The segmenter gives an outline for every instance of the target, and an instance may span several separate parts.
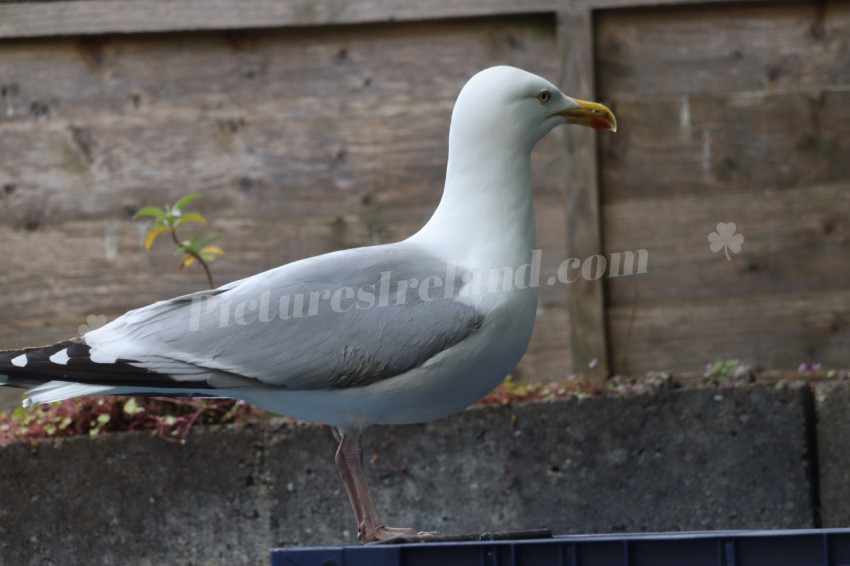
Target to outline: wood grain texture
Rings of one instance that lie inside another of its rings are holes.
[[[845,85],[823,85],[817,92],[745,92],[720,95],[691,95],[675,98],[648,97],[619,101],[616,110],[623,126],[616,136],[605,138],[600,153],[603,202],[671,196],[710,195],[784,190],[850,179],[850,160],[846,159],[850,145],[850,88]]]
[[[803,362],[846,367],[850,342],[850,221],[850,169],[845,157],[850,149],[850,60],[846,56],[846,39],[850,25],[850,3],[837,1],[814,4],[801,2],[728,5],[722,10],[709,6],[604,11],[596,20],[597,78],[601,97],[613,105],[622,126],[617,135],[600,140],[603,239],[606,252],[646,249],[650,273],[606,279],[607,318],[614,370],[638,373],[649,370],[699,371],[707,362],[734,357],[765,368],[793,369]],[[740,253],[711,252],[708,236],[721,223],[734,222],[744,241]]]
[[[663,97],[724,92],[764,91],[779,92],[818,89],[824,85],[845,83],[850,70],[850,59],[847,55],[846,39],[850,31],[850,2],[835,0],[826,2],[777,2],[737,3],[733,5],[674,6],[661,9],[626,9],[601,12],[596,22],[597,75],[601,92],[617,101],[629,98]]]
[[[446,160],[448,123],[454,98],[468,77],[488,65],[507,62],[555,79],[559,71],[553,18],[522,18],[264,31],[9,40],[0,43],[0,266],[0,348],[55,341],[73,335],[89,314],[116,316],[129,309],[204,287],[201,272],[178,273],[170,248],[162,241],[147,255],[141,247],[140,224],[129,219],[141,206],[163,204],[195,191],[206,195],[193,206],[214,220],[206,233],[219,232],[226,255],[213,266],[218,285],[297,259],[342,248],[401,240],[418,229],[432,213],[440,197]],[[543,279],[554,275],[567,253],[563,185],[562,145],[552,135],[540,144],[532,156]],[[520,373],[540,380],[553,379],[571,367],[564,331],[567,327],[566,290],[562,285],[542,287],[538,329]]]
[[[0,123],[4,162],[0,183],[16,187],[15,201],[38,200],[45,222],[70,218],[104,218],[114,203],[98,198],[104,194],[121,194],[127,209],[152,202],[164,202],[186,192],[202,190],[215,205],[241,215],[246,209],[271,216],[331,213],[330,208],[358,209],[364,200],[380,208],[437,202],[442,184],[448,122],[454,97],[470,75],[495,62],[510,62],[551,77],[558,64],[538,56],[553,47],[552,20],[525,19],[509,24],[500,21],[426,25],[419,24],[339,29],[321,34],[261,32],[236,40],[228,34],[193,34],[188,36],[115,38],[83,47],[76,40],[19,41],[0,44],[0,80],[7,88],[7,110]],[[546,178],[558,172],[556,160],[549,157]],[[552,183],[537,183],[546,192]]]
[[[849,316],[850,293],[843,291],[750,295],[744,299],[735,296],[703,301],[688,300],[656,302],[646,301],[624,306],[612,306],[607,310],[612,350],[612,362],[617,369],[629,368],[635,372],[667,369],[676,372],[703,371],[707,363],[730,359],[738,359],[758,367],[791,370],[803,363],[820,363],[827,367],[846,367],[850,347]]]
[[[744,301],[749,297],[774,293],[784,294],[840,291],[850,288],[850,202],[850,180],[841,183],[757,194],[695,195],[677,198],[632,200],[604,206],[603,215],[606,232],[606,247],[611,250],[647,249],[649,258],[649,273],[605,280],[609,306],[622,306],[632,301],[635,295],[642,301],[685,300],[702,301],[734,296]],[[718,222],[735,222],[737,232],[745,237],[739,253],[730,252],[728,261],[723,250],[712,252],[708,234],[716,231]]]
[[[361,0],[354,2],[339,0],[239,0],[238,4],[230,0],[147,0],[140,2],[129,0],[73,0],[60,1],[0,3],[0,38],[41,36],[208,30],[335,25],[432,20],[449,18],[478,17],[510,14],[553,13],[559,2],[555,0],[531,0],[520,4],[507,0],[460,0],[449,2],[438,0],[422,0],[415,2],[397,2],[389,0]]]
[[[850,344],[850,303],[845,295],[850,285],[850,185],[846,182],[756,195],[748,193],[623,201],[602,208],[609,250],[645,249],[648,253],[648,273],[606,279],[607,317],[614,369],[621,372],[640,372],[667,368],[676,371],[699,371],[705,363],[722,359],[737,358],[762,367],[793,370],[801,363],[819,362],[828,367],[846,367],[848,355],[840,346]],[[723,250],[712,252],[707,235],[717,230],[717,222],[736,222],[736,233],[744,236],[742,249],[727,260]]]
[[[566,157],[565,166],[569,174],[564,176],[567,217],[566,221],[567,233],[566,237],[567,257],[582,259],[591,257],[601,251],[598,179],[594,132],[583,128],[568,128],[563,133]],[[581,278],[569,287],[567,302],[570,314],[570,326],[569,341],[574,368],[584,369],[593,362],[599,364],[599,371],[605,373],[608,364],[602,281]],[[591,14],[585,10],[566,10],[558,14],[559,47],[564,54],[564,84],[569,85],[575,96],[582,99],[594,99],[593,39]]]

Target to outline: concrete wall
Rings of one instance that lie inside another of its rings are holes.
[[[850,524],[846,483],[850,439],[844,432],[850,385],[841,382],[812,389],[804,384],[672,390],[473,409],[446,420],[416,426],[371,428],[365,435],[365,457],[376,504],[388,524],[451,533],[548,527],[557,533],[715,529],[800,528],[820,526],[819,509],[827,527]],[[265,562],[272,546],[356,543],[352,512],[333,463],[334,442],[328,428],[278,421],[246,428],[197,428],[184,446],[139,433],[7,445],[0,449],[0,564],[255,564]]]

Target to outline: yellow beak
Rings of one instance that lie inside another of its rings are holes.
[[[597,130],[607,130],[616,131],[617,127],[615,116],[610,109],[603,105],[598,103],[585,101],[577,99],[571,99],[580,106],[579,107],[562,111],[554,114],[565,118],[568,123],[590,127]]]

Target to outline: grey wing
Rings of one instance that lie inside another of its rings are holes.
[[[180,381],[208,381],[207,387],[237,387],[270,386],[291,389],[321,389],[355,387],[373,383],[419,367],[432,357],[469,337],[481,327],[484,315],[454,297],[461,286],[463,273],[452,265],[412,245],[395,244],[337,252],[290,264],[206,293],[197,293],[140,309],[85,337],[91,348]]]

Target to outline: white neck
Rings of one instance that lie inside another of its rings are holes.
[[[445,188],[439,206],[429,221],[411,240],[434,245],[451,254],[452,259],[471,268],[496,267],[515,267],[528,262],[532,251],[537,246],[531,185],[530,149],[518,152],[516,147],[489,146],[484,152],[479,144],[461,144],[461,140],[451,139],[451,147],[464,147],[463,155],[450,151]]]

